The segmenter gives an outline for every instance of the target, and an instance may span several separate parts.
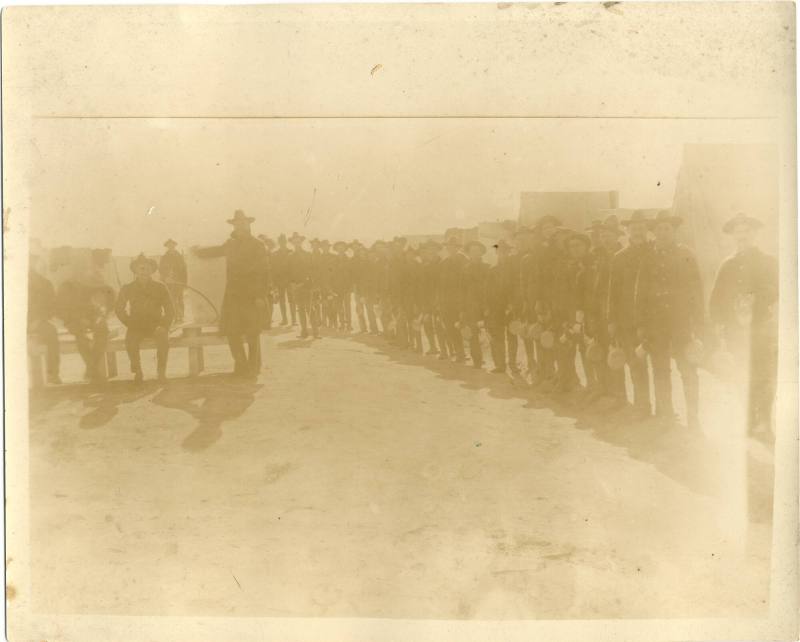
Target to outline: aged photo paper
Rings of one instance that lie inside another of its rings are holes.
[[[797,639],[797,278],[795,7],[789,2],[570,3],[12,7],[2,13],[2,98],[7,635],[12,641],[275,640],[782,640]]]

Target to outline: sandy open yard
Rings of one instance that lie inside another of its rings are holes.
[[[269,335],[265,370],[257,382],[236,382],[225,375],[230,358],[224,345],[207,351],[207,372],[195,380],[184,378],[185,356],[175,353],[167,386],[112,381],[104,391],[79,385],[47,390],[33,398],[30,430],[33,610],[50,613],[308,616],[361,616],[403,618],[543,618],[688,617],[759,614],[767,610],[770,547],[771,455],[765,447],[749,455],[751,503],[766,510],[750,510],[746,524],[736,527],[740,495],[732,495],[730,449],[743,447],[725,438],[725,426],[704,426],[704,433],[627,422],[558,404],[507,378],[394,349],[378,338],[328,337],[313,342],[298,340],[290,329]]]

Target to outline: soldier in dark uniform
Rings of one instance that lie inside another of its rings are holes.
[[[174,317],[172,299],[165,285],[154,280],[151,275],[159,268],[155,261],[141,254],[131,262],[130,267],[135,276],[134,280],[122,286],[118,295],[115,306],[115,313],[126,328],[125,344],[135,382],[140,383],[143,378],[140,354],[140,346],[143,339],[152,338],[156,344],[158,381],[166,381],[166,370],[169,347],[169,330]]]
[[[331,243],[326,239],[320,239],[319,244],[319,249],[313,262],[315,266],[315,281],[319,291],[317,299],[319,303],[320,317],[324,326],[331,329],[336,329],[338,320],[338,298],[333,288],[333,275],[337,257],[331,250]]]
[[[563,257],[563,250],[558,244],[559,236],[556,232],[561,229],[561,221],[556,217],[549,215],[545,215],[538,222],[536,226],[541,243],[536,255],[536,303],[535,310],[537,322],[540,326],[543,332],[555,332],[553,312],[554,295],[559,285],[557,278],[558,269]],[[554,349],[545,345],[540,337],[535,342],[538,370],[538,380],[550,387],[556,385],[555,374],[555,356]]]
[[[585,311],[589,302],[594,275],[591,254],[591,238],[585,234],[576,232],[570,235],[567,240],[568,256],[563,271],[563,278],[559,305],[561,312],[561,327],[559,333],[557,348],[558,362],[558,392],[568,392],[573,390],[578,382],[576,367],[576,351],[580,353],[584,372],[587,368],[583,341],[584,333]]]
[[[737,247],[736,253],[723,262],[717,275],[709,302],[709,313],[726,348],[734,355],[737,368],[738,382],[747,401],[748,431],[753,435],[761,437],[769,434],[772,428],[772,408],[776,389],[778,342],[778,316],[777,311],[779,284],[777,260],[759,249],[755,244],[755,234],[763,225],[758,219],[740,213],[724,225],[723,232],[734,237]]]
[[[587,333],[599,346],[599,359],[590,363],[590,373],[596,386],[592,393],[592,397],[607,396],[614,398],[619,404],[626,401],[624,370],[613,370],[608,367],[607,358],[612,340],[608,333],[611,265],[614,255],[622,249],[619,239],[622,234],[617,216],[613,214],[605,219],[598,230],[600,245],[594,248],[594,280],[590,302],[587,309]]]
[[[460,244],[456,238],[452,237],[444,242],[447,255],[442,261],[440,266],[437,293],[438,306],[448,341],[448,352],[459,364],[465,361],[463,339],[456,324],[459,322],[462,301],[461,278],[466,259],[460,252]]]
[[[624,351],[633,386],[633,398],[635,413],[640,417],[650,417],[651,411],[649,373],[646,358],[641,358],[635,353],[639,343],[635,325],[635,307],[636,281],[643,259],[651,250],[651,244],[647,241],[648,221],[644,211],[637,210],[632,213],[631,218],[621,222],[628,232],[628,245],[612,257],[609,290],[608,332],[610,338],[618,343]]]
[[[423,273],[419,250],[409,246],[405,251],[404,281],[403,308],[403,314],[407,321],[409,337],[409,348],[421,354],[424,350],[422,335],[423,328],[421,306],[422,279]]]
[[[172,299],[175,315],[175,321],[181,324],[184,320],[184,289],[188,282],[187,266],[182,254],[176,250],[177,244],[174,240],[169,239],[163,244],[167,249],[159,261],[158,268],[161,279],[165,284]]]
[[[461,325],[469,329],[469,340],[470,356],[474,367],[481,368],[483,364],[483,358],[480,340],[480,331],[487,317],[487,290],[489,266],[482,261],[487,249],[484,244],[478,241],[469,241],[465,247],[468,259],[462,270],[461,277],[462,303]]]
[[[675,241],[675,230],[683,220],[662,209],[649,224],[655,238],[654,248],[643,257],[636,285],[636,321],[639,335],[650,355],[653,372],[656,412],[659,418],[670,420],[674,418],[671,382],[671,358],[675,359],[683,383],[689,427],[698,426],[699,387],[697,365],[687,357],[687,348],[692,340],[702,338],[704,320],[703,289],[697,262],[690,250]]]
[[[290,317],[292,325],[297,325],[296,311],[292,294],[292,290],[290,286],[289,267],[291,251],[287,246],[287,239],[285,234],[281,234],[278,238],[278,248],[271,254],[271,271],[272,279],[276,292],[276,296],[281,315],[281,325],[288,325]],[[289,309],[289,316],[287,316],[287,305]]]
[[[331,288],[334,298],[334,308],[333,313],[336,319],[335,324],[340,331],[347,332],[352,332],[352,291],[353,287],[352,258],[347,256],[349,245],[343,241],[334,242],[333,248],[336,254],[332,259]]]
[[[375,295],[377,304],[380,310],[381,333],[387,340],[391,340],[394,335],[394,331],[392,327],[392,317],[390,295],[390,253],[388,243],[382,240],[378,240],[374,244],[372,248],[375,257],[373,267],[375,271]]]
[[[508,330],[508,327],[516,276],[513,265],[510,261],[512,246],[501,238],[495,245],[497,256],[497,263],[489,269],[487,280],[487,305],[488,311],[487,326],[491,341],[491,351],[494,365],[493,374],[505,374],[511,361],[512,365],[516,358],[517,337]]]
[[[438,318],[437,299],[437,286],[442,259],[439,254],[443,246],[432,239],[420,245],[421,258],[419,296],[419,305],[422,316],[422,324],[429,347],[428,354],[447,357],[447,341],[444,335],[443,326]]]
[[[264,280],[265,290],[264,294],[265,304],[265,313],[262,319],[263,328],[267,330],[271,330],[273,318],[275,301],[276,297],[274,294],[274,285],[272,279],[272,265],[274,250],[276,246],[275,242],[270,238],[260,233],[257,238],[264,244],[266,255],[264,265]]]
[[[539,237],[530,227],[520,226],[515,235],[515,241],[517,248],[516,254],[512,259],[517,275],[514,294],[515,304],[514,316],[527,328],[537,322],[536,311],[537,297],[538,251],[540,247]],[[527,373],[533,383],[537,380],[539,371],[534,338],[526,332],[522,337],[526,360]]]
[[[227,219],[234,229],[229,239],[222,245],[204,248],[195,248],[196,255],[201,258],[226,257],[226,285],[223,299],[220,322],[220,333],[227,337],[230,350],[235,363],[234,372],[235,376],[257,377],[261,366],[260,336],[262,320],[266,305],[264,296],[266,291],[265,276],[266,251],[263,244],[251,234],[251,224],[254,219],[245,215],[243,211],[236,210],[232,219]],[[249,347],[245,354],[244,339]]]
[[[309,324],[314,337],[318,336],[318,317],[312,302],[312,277],[311,254],[302,248],[305,237],[295,232],[289,240],[294,249],[290,255],[288,265],[290,287],[301,329],[300,338],[305,338],[309,336]]]
[[[327,293],[329,261],[324,250],[322,241],[315,238],[310,241],[311,248],[310,259],[310,306],[311,314],[316,316],[317,327],[327,326],[329,322],[327,316],[328,310]],[[317,332],[315,338],[320,337]]]
[[[349,246],[353,254],[351,261],[351,273],[356,316],[358,323],[359,334],[365,334],[371,330],[376,330],[375,323],[374,310],[368,310],[368,299],[370,262],[368,249],[355,239]]]
[[[409,342],[409,319],[405,316],[404,301],[406,282],[405,276],[406,270],[405,248],[406,240],[401,237],[395,237],[389,246],[388,285],[388,291],[391,314],[390,326],[394,329],[393,335],[390,340],[403,348],[407,347]]]
[[[99,273],[81,263],[74,263],[71,276],[58,287],[56,294],[56,315],[62,319],[67,330],[75,336],[78,350],[86,366],[85,376],[89,381],[102,382],[106,379],[104,361],[108,338],[108,327],[107,318],[114,306],[115,296],[113,289],[106,284]]]
[[[27,331],[28,335],[33,336],[45,346],[46,371],[48,384],[60,384],[60,349],[57,331],[52,319],[56,313],[56,299],[55,290],[51,282],[38,271],[40,257],[36,254],[31,254],[29,263],[28,286],[28,304]]]

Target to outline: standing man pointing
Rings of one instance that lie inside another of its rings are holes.
[[[266,251],[263,243],[251,234],[251,225],[255,218],[246,216],[242,210],[235,210],[233,218],[226,221],[234,227],[230,237],[223,245],[204,248],[192,248],[195,255],[201,258],[226,257],[226,284],[221,311],[220,332],[226,336],[235,364],[233,375],[252,378],[257,377],[261,365],[260,342],[261,318],[265,312],[266,272]],[[245,339],[248,346],[247,355],[244,348]]]

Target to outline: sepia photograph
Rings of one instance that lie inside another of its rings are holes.
[[[7,635],[9,640],[662,640],[797,640],[797,262],[795,6],[784,2],[539,3],[9,7],[2,14],[3,236]]]

